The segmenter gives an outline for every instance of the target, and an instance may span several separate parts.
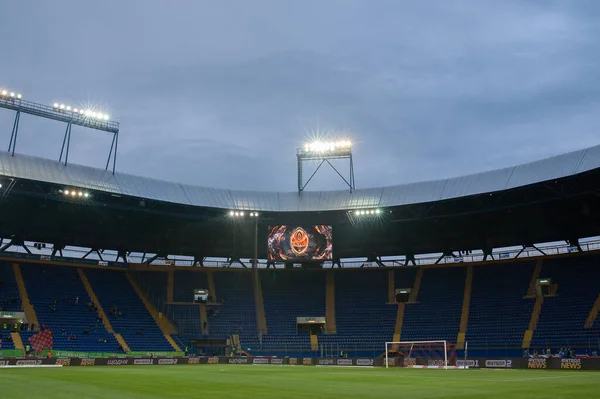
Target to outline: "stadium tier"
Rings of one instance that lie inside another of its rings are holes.
[[[0,311],[5,312],[21,311],[22,306],[20,296],[15,278],[10,264],[6,263],[0,263]],[[3,349],[14,349],[14,345],[10,333],[11,327],[9,323],[4,323],[0,319],[0,351]]]
[[[118,344],[114,338],[105,328],[96,311],[88,305],[92,302],[79,276],[76,268],[47,265],[26,265],[20,268],[26,286],[29,298],[35,310],[40,326],[49,329],[53,332],[53,341],[55,349],[71,351],[82,350],[93,352],[116,352]],[[25,344],[35,331],[21,332],[22,339]]]
[[[337,331],[336,335],[325,335],[319,337],[319,341],[334,349],[329,353],[338,354],[343,351],[348,352],[353,356],[370,355],[379,355],[382,351],[381,343],[393,337],[397,306],[388,304],[387,271],[383,270],[352,271],[342,272],[338,271],[334,272],[335,292],[335,302]]]
[[[217,299],[222,304],[211,307],[209,312],[208,323],[211,335],[218,337],[228,337],[234,334],[238,334],[244,347],[257,349],[258,342],[255,307],[253,295],[252,275],[248,272],[221,272],[214,275],[216,289]]]
[[[600,285],[600,260],[596,257],[588,257],[590,258],[550,260],[544,262],[540,277],[546,277],[551,278],[553,283],[557,285],[556,295],[545,296],[540,317],[532,341],[532,346],[536,348],[575,347],[598,347],[600,343],[600,336],[598,332],[598,318],[594,328],[583,329],[591,307],[598,295],[598,289]]]
[[[97,310],[89,305],[97,298],[115,333],[119,333],[132,351],[173,351],[174,347],[167,339],[143,300],[147,297],[179,331],[171,337],[181,346],[203,353],[213,350],[198,342],[239,337],[241,349],[255,355],[296,356],[338,356],[344,352],[354,356],[379,356],[383,351],[385,342],[394,340],[409,341],[445,340],[455,344],[463,328],[471,356],[515,357],[521,355],[523,349],[572,348],[581,353],[596,351],[600,345],[599,318],[589,319],[600,290],[600,255],[589,254],[535,260],[468,265],[462,264],[441,267],[378,269],[261,270],[259,288],[262,301],[255,305],[253,275],[249,270],[206,269],[180,270],[162,266],[160,271],[137,271],[131,275],[138,283],[129,280],[127,271],[23,263],[20,267],[28,297],[43,328],[52,329],[54,336],[54,349],[93,352],[115,352],[119,345],[114,335],[108,331]],[[0,299],[8,311],[21,312],[21,297],[12,265],[3,262],[0,268]],[[323,318],[332,317],[312,339],[310,333],[297,330],[297,318]],[[390,301],[392,288],[411,288],[411,302],[401,307]],[[537,299],[532,291],[538,278],[552,278],[553,288],[542,298]],[[194,303],[194,290],[211,288],[215,291],[206,305]],[[2,333],[2,349],[12,348],[9,325]],[[265,331],[258,332],[257,315],[264,306]],[[20,335],[25,344],[36,331],[21,331]],[[465,293],[469,294],[469,270],[472,270],[469,302],[465,302]],[[539,319],[534,304],[540,302]],[[135,289],[134,285],[142,287],[141,297]],[[526,339],[528,329],[532,330],[532,338]],[[87,280],[92,293],[86,289]]]
[[[20,311],[22,306],[17,284],[13,272],[11,263],[0,262],[0,311]]]
[[[459,331],[465,278],[465,267],[425,269],[417,298],[417,302],[406,306],[402,336],[402,341],[419,341],[444,340],[455,342]]]
[[[289,354],[311,354],[310,334],[297,334],[297,317],[321,317],[325,315],[326,298],[325,273],[317,271],[291,270],[289,271],[268,271],[261,274],[262,291],[264,302],[265,314],[269,333],[263,335],[261,350],[264,354],[273,351]]]
[[[140,298],[133,289],[124,272],[92,269],[85,272],[95,292],[115,331],[120,333],[133,351],[173,351],[174,349],[167,340]]]
[[[506,356],[515,352],[515,348],[519,348],[522,344],[524,332],[528,327],[535,300],[534,298],[525,298],[534,268],[534,262],[519,262],[483,267],[474,267],[474,273],[467,333],[465,338],[471,347],[478,348],[477,352],[485,356]]]

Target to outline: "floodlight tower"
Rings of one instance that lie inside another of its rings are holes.
[[[349,187],[351,191],[355,189],[355,184],[353,163],[352,150],[352,142],[344,139],[329,141],[316,141],[311,143],[307,143],[304,147],[297,149],[298,177],[298,192],[301,193],[305,189],[312,179],[320,169],[323,164],[327,163]],[[306,182],[303,179],[303,163],[307,161],[320,161],[319,165]],[[347,178],[337,169],[331,161],[336,160],[347,160],[349,168],[349,177]]]
[[[81,109],[60,103],[55,103],[51,106],[24,100],[21,94],[15,92],[4,88],[0,88],[0,108],[15,111],[15,118],[9,144],[8,151],[13,157],[15,150],[18,136],[21,112],[22,113],[66,123],[66,127],[59,159],[59,163],[63,161],[64,154],[64,164],[67,166],[70,144],[72,125],[76,125],[113,134],[112,142],[105,169],[108,170],[112,160],[112,173],[115,173],[118,142],[119,127],[119,123],[111,120],[110,116],[104,113],[89,109]]]

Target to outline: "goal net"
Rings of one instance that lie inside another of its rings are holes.
[[[391,367],[426,368],[448,368],[454,357],[454,351],[450,344],[446,341],[407,341],[405,342],[386,342],[385,361],[386,368]]]

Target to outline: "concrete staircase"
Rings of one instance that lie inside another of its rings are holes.
[[[317,351],[319,347],[318,340],[318,338],[316,334],[311,334],[310,338],[311,346],[311,350],[313,351]]]
[[[208,287],[209,291],[209,295],[213,297],[213,301],[217,302],[217,294],[214,276],[214,274],[212,271],[208,271],[207,274]]]
[[[539,258],[536,262],[536,264],[533,272],[532,275],[527,293],[526,298],[534,298],[536,295],[536,283],[538,278],[539,278],[542,268],[543,264],[543,260]]]
[[[537,296],[530,320],[530,322],[527,330],[525,331],[524,336],[522,343],[522,348],[530,348],[530,345],[533,334],[537,326],[543,303],[545,297],[541,296]]]
[[[469,313],[470,308],[471,290],[473,278],[473,267],[468,265],[466,276],[464,292],[462,309],[460,327],[457,339],[456,349],[462,350],[465,346],[465,340],[468,323]]]
[[[131,350],[129,346],[125,340],[121,335],[122,334],[113,332],[113,335],[117,341],[121,346],[126,353],[131,352]]]
[[[544,299],[543,296],[536,297],[536,283],[539,278],[543,264],[543,259],[538,259],[531,277],[527,293],[526,298],[536,298],[536,300],[532,312],[528,328],[524,333],[521,347],[525,349],[530,347],[532,337],[537,325],[541,311]]]
[[[326,278],[326,329],[328,334],[335,334],[337,331],[336,323],[335,302],[335,284],[334,275],[333,271],[327,271]]]
[[[207,322],[208,318],[207,313],[207,309],[206,304],[199,304],[200,317],[201,327],[202,334],[206,335],[210,334],[209,330],[209,326]]]
[[[22,339],[19,332],[11,332],[10,335],[12,339],[13,343],[15,349],[20,350],[25,350]]]
[[[393,269],[388,271],[388,304],[394,304],[396,303],[395,292],[395,274]]]
[[[600,307],[600,294],[595,301],[586,320],[584,327],[585,328],[591,328],[593,327],[598,315]]]
[[[257,328],[261,334],[267,334],[268,332],[266,317],[264,307],[264,303],[262,291],[262,287],[261,280],[259,276],[255,276],[258,280],[256,285],[256,289],[258,290],[256,297],[258,303],[255,304],[255,308],[257,321]]]
[[[21,299],[23,310],[27,317],[28,322],[30,325],[34,324],[35,326],[34,331],[40,331],[40,327],[35,310],[33,306],[30,301],[24,281],[22,275],[19,263],[14,263],[12,264],[14,276],[17,284]]]
[[[393,336],[393,340],[394,342],[398,342],[401,340],[401,336],[403,323],[404,313],[406,305],[405,303],[399,303],[397,304],[398,308],[397,311],[395,327]],[[397,350],[398,345],[393,345],[391,349],[395,351],[396,350]]]
[[[106,328],[107,332],[112,334],[121,346],[125,352],[130,352],[131,350],[129,346],[122,336],[114,331],[114,329],[101,305],[82,268],[78,268],[77,271],[80,278],[85,288],[85,289],[93,304],[97,307],[99,315],[101,316],[103,324]]]
[[[423,273],[424,271],[423,267],[420,267],[417,272],[413,287],[412,287],[409,299],[409,303],[416,303],[418,299],[418,295],[420,287],[421,282],[423,277]]]
[[[165,338],[177,353],[183,351],[172,338],[170,334],[177,334],[177,330],[173,325],[162,313],[157,311],[146,295],[141,289],[129,271],[125,275],[138,296],[142,301],[147,310],[151,315],[163,334]]]

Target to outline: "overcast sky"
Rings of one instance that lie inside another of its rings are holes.
[[[296,190],[296,150],[313,132],[347,132],[355,143],[354,158],[357,187],[379,186],[456,176],[518,164],[598,144],[600,121],[600,1],[498,0],[411,0],[237,0],[51,1],[0,1],[0,85],[22,92],[25,99],[50,105],[56,101],[80,107],[91,104],[103,109],[121,123],[117,171],[192,184],[230,188],[290,191]],[[17,152],[58,159],[64,128],[60,123],[23,116]],[[102,168],[111,143],[108,134],[78,127],[74,129],[70,161]],[[325,171],[307,189],[344,188],[344,184],[333,172]],[[0,109],[0,145],[7,149],[14,114]]]

